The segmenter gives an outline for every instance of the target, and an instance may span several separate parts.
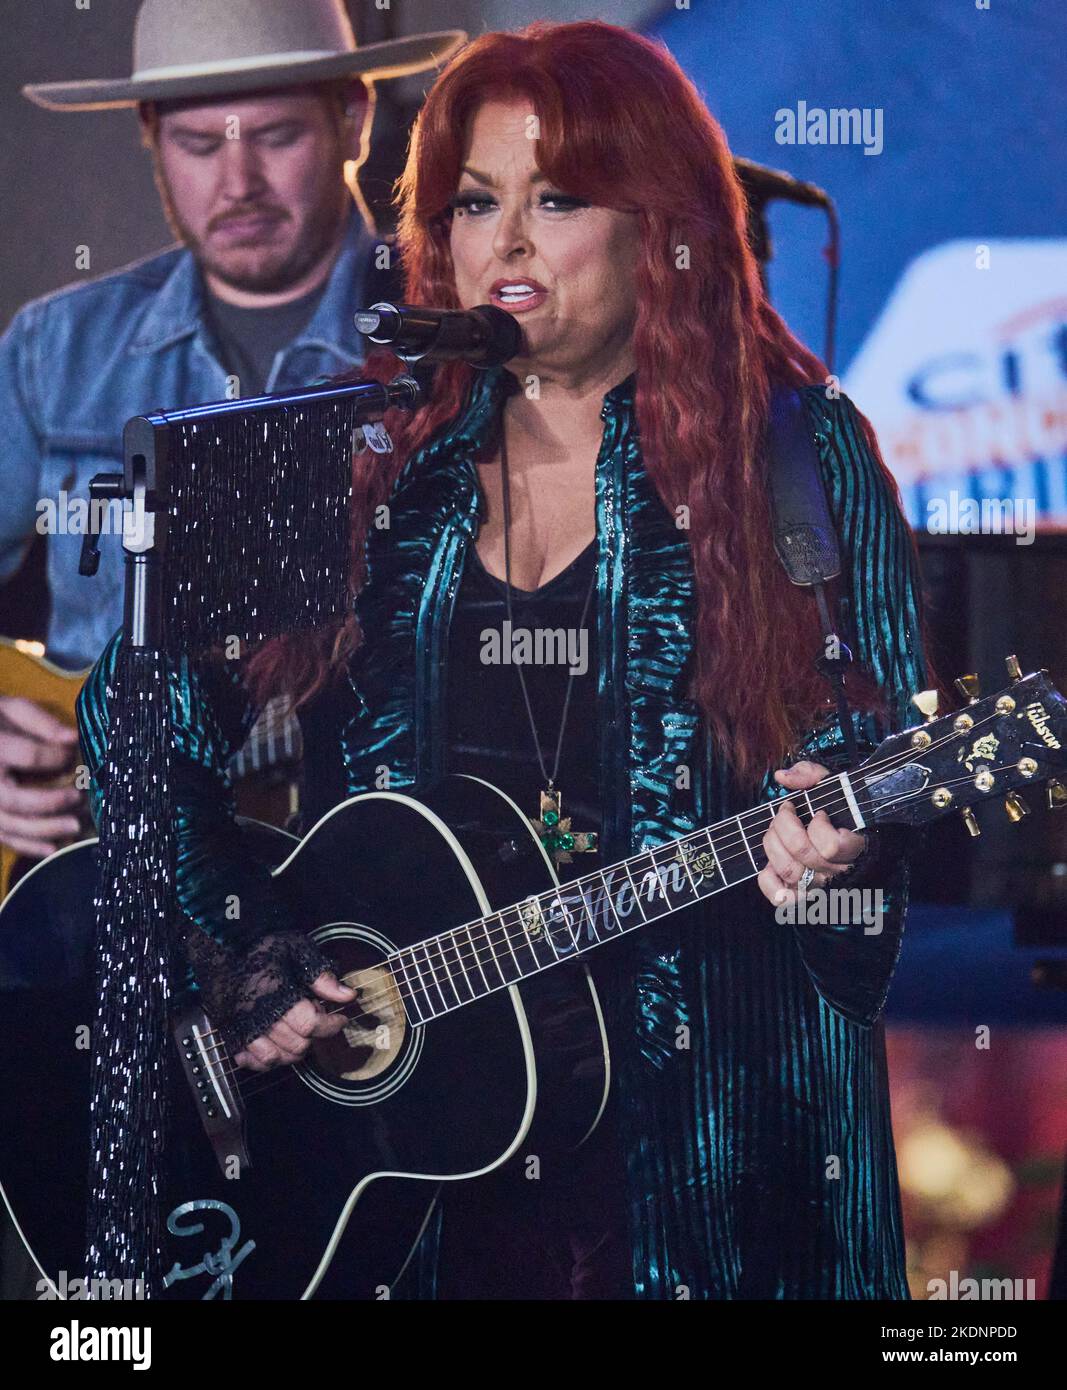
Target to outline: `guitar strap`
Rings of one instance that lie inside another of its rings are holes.
[[[830,684],[835,697],[840,725],[850,764],[858,762],[858,752],[845,689],[845,673],[853,657],[831,618],[826,585],[841,573],[840,551],[823,481],[818,451],[803,401],[796,389],[780,386],[772,391],[767,436],[767,475],[775,549],[792,583],[813,589],[824,634],[824,647],[814,663]]]

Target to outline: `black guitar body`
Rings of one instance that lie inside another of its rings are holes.
[[[478,1182],[507,1163],[581,1144],[603,1113],[610,1068],[599,1005],[582,953],[757,876],[773,808],[767,803],[637,853],[562,890],[529,822],[506,796],[479,779],[454,776],[419,800],[383,791],[353,798],[326,816],[302,842],[264,827],[249,827],[249,852],[263,853],[298,920],[359,990],[342,1034],[316,1045],[301,1066],[247,1080],[240,1102],[219,1065],[212,1022],[194,1008],[176,1020],[172,1128],[167,1155],[167,1294],[191,1298],[379,1298],[405,1293],[404,1268],[439,1196],[453,1180]],[[81,1275],[89,1086],[88,1032],[96,1011],[91,967],[93,850],[89,843],[61,851],[29,872],[0,906],[0,1051],[7,1069],[0,1099],[0,1185],[48,1288]],[[915,826],[1006,793],[1015,819],[1026,812],[1017,793],[1045,782],[1050,808],[1067,808],[1067,702],[1043,672],[1024,676],[1009,657],[1010,686],[946,715],[928,713],[925,724],[889,736],[858,766],[826,778],[794,804],[801,818],[824,811],[838,827]],[[556,1045],[540,1050],[530,1010]]]
[[[176,1040],[166,1202],[168,1298],[390,1297],[444,1183],[481,1177],[527,1152],[536,1105],[550,1107],[555,1121],[535,1142],[577,1145],[595,1125],[604,1100],[605,1070],[565,1097],[538,1097],[536,1050],[520,995],[539,982],[500,990],[413,1028],[377,963],[394,951],[553,886],[553,872],[524,816],[497,789],[471,778],[448,778],[421,801],[386,792],[354,798],[332,812],[301,842],[268,827],[248,826],[250,848],[275,865],[275,879],[303,923],[334,961],[339,977],[359,970],[364,987],[342,1035],[316,1046],[303,1065],[261,1076],[241,1071],[243,1122],[209,1142],[194,1094],[220,1112],[211,1085],[196,1094],[182,1065],[196,1065],[199,1032],[210,1026],[194,1012]],[[89,1074],[87,1031],[94,1018],[91,940],[94,847],[91,843],[59,852],[23,878],[0,909],[0,1041],[10,1069],[0,1105],[0,1179],[7,1204],[41,1272],[58,1286],[82,1276]],[[567,973],[587,1018],[591,1050],[606,1062],[606,1046],[592,987],[582,964],[564,964],[551,975]]]

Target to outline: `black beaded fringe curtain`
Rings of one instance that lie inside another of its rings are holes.
[[[343,614],[348,598],[351,457],[358,437],[356,404],[348,397],[265,408],[215,407],[199,419],[180,418],[158,426],[165,434],[166,478],[162,485],[166,539],[161,559],[162,638],[157,647],[135,648],[124,640],[109,698],[110,733],[102,785],[96,925],[97,1011],[92,1041],[91,1141],[86,1249],[89,1279],[139,1281],[148,1297],[161,1291],[163,1160],[166,1138],[166,1057],[172,924],[176,918],[170,779],[171,726],[168,671],[174,657],[238,640],[241,648],[284,633],[315,628]]]

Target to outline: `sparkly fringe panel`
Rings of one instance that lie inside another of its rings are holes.
[[[170,890],[173,879],[168,776],[170,733],[165,665],[161,653],[124,648],[118,654],[114,689],[107,691],[112,712],[99,840],[99,877],[95,908],[96,1015],[91,1045],[90,1162],[86,1261],[89,1278],[142,1280],[147,1297],[156,1290],[161,1271],[161,1159],[165,1131]]]
[[[345,611],[347,598],[354,402],[343,400],[245,413],[237,411],[206,420],[182,422],[171,427],[170,510],[164,584],[164,642],[169,652],[199,650],[234,637],[250,644],[292,630],[319,627]]]
[[[171,734],[167,661],[183,651],[195,655],[221,643],[229,656],[246,655],[247,645],[285,633],[314,629],[344,615],[348,602],[351,467],[357,406],[343,398],[246,412],[239,407],[166,425],[166,546],[162,556],[163,651],[127,650],[124,642],[109,700],[112,714],[100,831],[100,879],[96,901],[97,1014],[92,1039],[91,1141],[86,1261],[90,1278],[144,1280],[145,1297],[161,1292],[167,1076],[167,1018],[172,921],[177,919],[169,780]]]

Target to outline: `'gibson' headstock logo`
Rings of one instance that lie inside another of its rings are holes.
[[[1059,749],[1061,746],[1059,741],[1048,727],[1049,714],[1040,702],[1034,702],[1026,707],[1025,714],[1037,733],[1049,748]]]

